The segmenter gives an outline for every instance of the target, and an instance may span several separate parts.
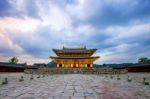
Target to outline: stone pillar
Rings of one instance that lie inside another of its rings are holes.
[[[93,66],[93,64],[90,64],[91,69]]]
[[[87,64],[85,64],[85,68],[87,68]]]
[[[59,68],[59,64],[57,64],[58,69]]]
[[[73,64],[71,64],[71,68],[73,68]]]
[[[77,69],[79,66],[77,63],[76,65]]]

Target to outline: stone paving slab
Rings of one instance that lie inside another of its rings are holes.
[[[144,85],[138,82],[126,82],[124,78],[118,81],[117,79],[111,79],[111,78],[99,75],[87,75],[75,74],[72,74],[68,75],[55,75],[42,78],[38,78],[34,77],[35,79],[22,82],[17,82],[19,81],[9,83],[9,84],[0,86],[0,99],[150,99],[150,85]],[[28,77],[30,77],[29,74]],[[38,76],[36,75],[35,75],[33,76]]]

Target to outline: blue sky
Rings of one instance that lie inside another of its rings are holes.
[[[87,46],[87,48],[97,48],[98,50],[94,55],[102,57],[95,62],[100,64],[107,63],[116,63],[133,62],[137,62],[138,58],[142,57],[146,57],[150,58],[150,10],[150,0],[87,0],[0,0],[0,61],[8,61],[8,59],[14,56],[18,57],[20,62],[26,62],[29,64],[43,62],[41,63],[46,63],[50,62],[49,56],[55,55],[51,49],[54,48],[62,48],[62,46]]]

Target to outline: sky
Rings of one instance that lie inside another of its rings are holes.
[[[51,61],[50,56],[56,56],[52,50],[53,48],[60,49],[64,46],[71,47],[85,46],[88,48],[97,48],[96,53],[92,56],[100,56],[101,58],[94,62],[98,64],[111,63],[136,63],[140,57],[146,57],[150,58],[150,0],[0,0],[0,61],[7,62],[10,58],[14,57],[18,57],[20,63],[28,62],[26,64],[41,63],[47,63]]]

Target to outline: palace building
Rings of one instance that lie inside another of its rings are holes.
[[[57,67],[62,68],[92,68],[93,66],[93,62],[97,60],[100,57],[98,56],[92,56],[95,52],[98,49],[88,49],[85,47],[79,47],[81,48],[76,47],[72,48],[64,47],[61,49],[53,49],[54,53],[58,56],[57,57],[53,57],[53,56],[50,57],[52,60],[53,61],[57,63]]]

